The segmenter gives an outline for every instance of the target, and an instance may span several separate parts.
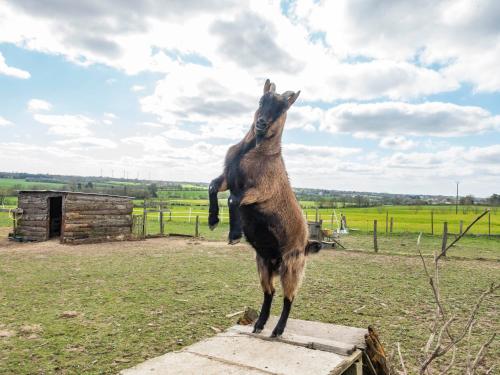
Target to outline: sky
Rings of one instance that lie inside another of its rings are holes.
[[[283,154],[292,186],[344,190],[397,193],[454,195],[456,181],[460,181],[460,193],[484,197],[500,191],[500,2],[491,0],[417,1],[338,0],[334,1],[148,0],[91,0],[72,2],[61,0],[0,0],[0,171],[120,177],[165,180],[207,182],[221,174],[225,152],[230,145],[238,142],[250,128],[266,77],[275,82],[278,92],[302,90],[299,98],[289,110],[283,138]]]

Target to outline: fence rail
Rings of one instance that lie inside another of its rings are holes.
[[[335,231],[343,225],[347,227],[350,231],[362,233],[374,233],[374,219],[378,224],[377,232],[378,236],[405,233],[421,233],[438,236],[442,235],[445,221],[449,236],[462,234],[464,223],[468,223],[475,215],[476,210],[471,210],[467,213],[461,213],[457,215],[449,209],[421,210],[417,208],[411,209],[403,209],[398,206],[394,206],[389,209],[354,210],[303,209],[303,217],[308,221],[322,221],[323,228]],[[144,223],[146,235],[152,236],[174,234],[203,236],[209,238],[220,237],[220,230],[217,236],[208,230],[208,207],[199,206],[185,207],[170,206],[170,207],[155,204],[154,207],[135,208],[134,213],[145,217]],[[469,234],[493,237],[500,236],[500,215],[495,209],[486,214]],[[227,207],[221,207],[219,215],[219,226],[223,227],[228,226],[229,218]]]

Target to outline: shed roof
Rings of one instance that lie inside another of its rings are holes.
[[[91,196],[99,196],[112,197],[123,198],[134,199],[134,197],[117,195],[104,194],[100,193],[75,192],[71,191],[53,190],[20,190],[17,192],[22,193],[46,193],[67,194],[77,194]]]

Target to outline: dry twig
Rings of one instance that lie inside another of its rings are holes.
[[[469,341],[479,308],[485,299],[499,289],[500,285],[493,283],[481,294],[473,307],[465,324],[455,338],[453,337],[449,330],[451,323],[456,320],[454,316],[448,318],[441,300],[439,282],[439,261],[441,257],[446,256],[446,252],[460,240],[470,229],[473,225],[490,211],[486,210],[480,215],[448,246],[444,245],[439,255],[435,250],[433,260],[434,269],[433,275],[427,266],[425,259],[420,249],[420,242],[422,234],[420,233],[417,240],[417,249],[423,265],[424,270],[432,290],[436,309],[434,320],[429,338],[423,350],[425,358],[421,364],[419,374],[431,374],[431,365],[435,359],[443,356],[452,350],[452,357],[446,368],[439,374],[446,374],[454,366],[457,349],[457,345],[468,335]],[[495,332],[486,343],[483,344],[471,363],[470,346],[466,366],[468,375],[474,375],[478,367],[485,357],[488,349],[496,336]],[[404,374],[408,374],[400,348],[400,344],[397,343],[399,357]],[[492,373],[493,367],[486,372]],[[434,343],[434,350],[430,350]],[[447,338],[443,339],[446,333]]]

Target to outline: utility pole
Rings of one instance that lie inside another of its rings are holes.
[[[458,214],[458,210],[459,194],[459,181],[456,181],[456,214]]]

